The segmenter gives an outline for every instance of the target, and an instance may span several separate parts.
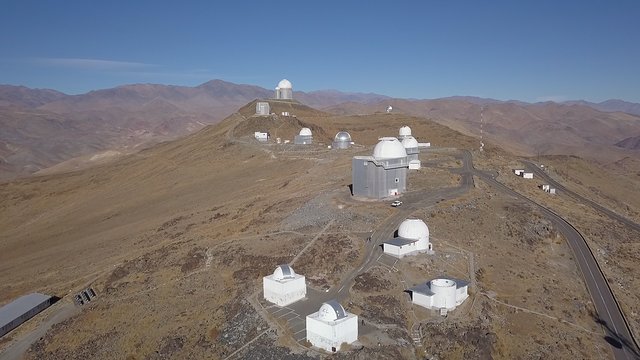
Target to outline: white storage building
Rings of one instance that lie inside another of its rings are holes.
[[[275,270],[273,274],[263,277],[263,288],[264,298],[268,301],[280,306],[285,306],[305,298],[306,294],[306,285],[305,276],[297,274],[294,271],[290,266],[285,264],[286,265],[279,265]]]
[[[270,106],[268,102],[257,102],[256,105],[256,115],[261,116],[266,116],[270,114]]]
[[[468,282],[463,280],[443,278],[437,278],[426,283],[415,286],[409,289],[412,299],[412,303],[429,309],[444,310],[446,311],[454,309],[461,304],[468,298]]]
[[[383,242],[383,251],[384,253],[398,258],[419,253],[425,253],[433,254],[433,250],[432,245],[429,240],[429,230],[427,225],[421,219],[407,219],[403,221],[398,229],[398,237],[395,238],[388,241]]]
[[[358,339],[358,316],[347,312],[335,299],[322,304],[321,308],[316,312],[311,314],[306,317],[306,339],[314,346],[332,352],[338,351],[343,343],[350,344],[354,342]]]

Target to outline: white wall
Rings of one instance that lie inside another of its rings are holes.
[[[325,350],[331,352],[334,346],[338,351],[340,346],[343,342],[349,344],[356,341],[358,337],[358,317],[353,314],[348,314],[346,318],[335,321],[327,322],[321,320],[317,318],[318,314],[317,312],[306,317],[306,339],[314,346]]]
[[[278,281],[273,279],[273,275],[265,276],[263,279],[263,290],[265,299],[279,306],[285,306],[302,299],[306,296],[306,284],[304,276],[297,274],[296,275],[295,279],[285,279],[285,281]]]
[[[383,252],[390,255],[400,258],[413,252],[417,250],[415,243],[410,244],[401,246],[392,245],[392,244],[383,243]]]

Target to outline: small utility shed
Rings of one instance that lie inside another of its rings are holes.
[[[3,336],[21,324],[48,307],[53,303],[53,298],[50,296],[38,293],[33,293],[21,297],[6,305],[0,308],[0,336]]]

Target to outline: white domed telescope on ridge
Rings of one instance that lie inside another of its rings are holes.
[[[308,145],[313,143],[313,139],[312,132],[309,128],[305,127],[299,131],[299,134],[294,137],[294,144],[299,145]]]
[[[349,133],[345,131],[340,131],[335,135],[334,140],[332,144],[332,148],[337,149],[345,149],[349,148],[352,144],[353,143],[351,137]]]
[[[278,99],[283,99],[288,100],[293,99],[292,85],[290,81],[286,79],[284,79],[280,81],[275,89],[275,98]]]
[[[412,255],[420,253],[424,253],[433,254],[433,250],[432,245],[429,240],[429,229],[425,222],[419,219],[407,219],[403,221],[398,229],[398,237],[387,241],[383,242],[383,252],[395,257],[401,258],[408,255]]]
[[[398,195],[406,191],[406,177],[408,165],[407,154],[405,149],[398,139],[391,137],[382,137],[374,148],[372,156],[355,156],[352,160],[352,195],[376,199],[381,199]]]

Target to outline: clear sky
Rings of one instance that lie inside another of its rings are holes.
[[[54,89],[73,94],[130,83],[155,83],[193,86],[217,78],[233,82],[273,88],[282,77],[291,80],[295,90],[335,89],[356,92],[374,92],[397,97],[428,98],[462,95],[533,101],[580,99],[602,101],[612,97],[640,103],[640,1],[549,1],[545,0],[465,1],[254,1],[83,1],[0,0],[0,83]]]

